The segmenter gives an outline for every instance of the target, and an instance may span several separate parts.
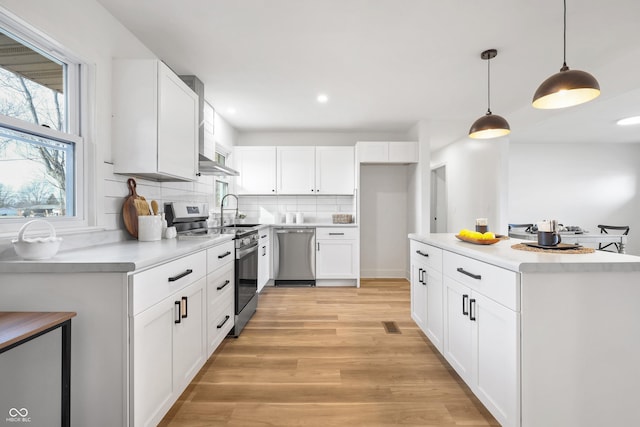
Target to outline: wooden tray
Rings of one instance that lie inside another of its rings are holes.
[[[475,239],[458,235],[455,235],[456,238],[463,241],[475,244],[484,245],[489,245],[494,244],[502,240],[502,236],[498,237],[497,235],[495,239],[483,239],[485,240]]]

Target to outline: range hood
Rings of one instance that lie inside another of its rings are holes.
[[[239,172],[229,167],[218,162],[212,160],[201,154],[199,156],[199,174],[204,175],[231,176],[239,176]]]
[[[198,175],[234,176],[238,176],[239,172],[212,159],[215,155],[215,143],[213,140],[207,141],[204,130],[205,122],[205,111],[204,88],[203,82],[194,75],[181,75],[180,78],[198,95],[199,103],[199,116],[198,120],[199,126],[198,130],[199,164],[199,170]]]

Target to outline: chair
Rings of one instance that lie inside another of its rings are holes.
[[[623,231],[620,235],[628,235],[630,228],[629,226],[622,226],[600,225],[596,225],[600,230],[600,234],[609,234],[607,230]],[[605,250],[608,246],[614,245],[616,249],[616,252],[621,253],[621,244],[616,242],[605,244],[599,243],[598,248],[600,250]]]
[[[511,236],[511,233],[512,229],[525,229],[522,231],[526,232],[530,232],[532,230],[533,224],[529,223],[525,223],[527,224],[508,224],[508,235]]]

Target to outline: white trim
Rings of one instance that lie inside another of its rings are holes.
[[[16,37],[21,41],[50,56],[57,62],[63,62],[67,65],[65,93],[66,111],[65,117],[67,130],[66,132],[44,127],[15,118],[0,115],[0,124],[15,130],[68,143],[74,144],[74,205],[75,215],[64,217],[47,217],[46,219],[58,227],[66,228],[89,227],[88,213],[87,180],[95,181],[95,177],[89,169],[89,155],[84,139],[80,136],[88,133],[90,123],[87,116],[90,112],[87,95],[88,87],[88,65],[65,47],[39,30],[0,6],[0,26],[7,32]],[[0,234],[16,232],[24,222],[32,218],[25,219],[0,219]]]

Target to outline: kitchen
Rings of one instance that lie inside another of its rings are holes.
[[[259,91],[269,86],[265,54],[253,53],[264,62],[254,85],[235,84],[234,75],[249,67],[235,62],[239,51],[215,51],[218,59],[212,68],[230,67],[230,74],[205,81],[220,114],[215,116],[216,141],[231,154],[234,146],[354,146],[357,141],[418,141],[420,162],[407,167],[406,193],[406,226],[394,229],[401,234],[429,232],[429,190],[430,168],[445,164],[449,191],[448,230],[453,231],[472,225],[476,217],[488,217],[491,228],[506,233],[508,223],[534,221],[549,217],[596,232],[596,224],[608,221],[632,226],[627,253],[640,254],[633,230],[637,230],[637,166],[640,153],[633,127],[614,129],[617,111],[612,104],[633,105],[632,96],[638,92],[632,74],[637,56],[635,25],[629,17],[637,16],[637,6],[629,1],[618,9],[593,3],[573,12],[569,2],[569,65],[592,72],[601,81],[603,98],[568,111],[538,112],[527,105],[534,89],[544,77],[559,68],[561,7],[555,2],[527,6],[517,15],[507,3],[495,2],[515,15],[500,35],[514,30],[510,26],[525,25],[517,19],[540,8],[550,20],[548,33],[531,43],[529,34],[502,47],[509,37],[491,34],[478,41],[458,34],[486,34],[482,24],[474,28],[469,16],[450,31],[452,45],[447,54],[458,89],[454,99],[441,98],[441,105],[428,107],[401,126],[383,129],[357,121],[358,114],[342,111],[331,90],[328,104],[311,106],[318,120],[331,114],[353,118],[352,122],[335,122],[323,129],[318,125],[288,131],[262,123],[239,130],[230,124],[238,121],[227,110],[226,92],[236,92],[243,86]],[[170,59],[186,46],[164,41],[140,29],[134,37],[127,29],[135,22],[118,22],[98,2],[73,2],[73,7],[62,8],[49,2],[2,1],[0,6],[83,58],[94,72],[90,76],[91,90],[87,93],[88,121],[84,152],[88,170],[94,171],[84,181],[85,222],[75,227],[88,231],[96,243],[109,242],[110,231],[120,230],[121,201],[127,195],[125,175],[114,174],[111,122],[112,58],[162,58],[179,73],[202,75],[197,64],[181,58]],[[507,118],[514,128],[508,140],[479,142],[464,137],[470,124],[482,111],[486,90],[486,64],[481,61],[478,54],[489,46],[480,43],[498,46],[500,53],[491,64],[493,109]],[[203,202],[213,205],[214,177],[201,177],[195,182],[166,182],[138,179],[138,192],[149,200]],[[372,122],[400,121],[391,102],[405,103],[409,93],[420,92],[425,100],[430,92],[393,83],[386,90],[396,90],[396,95],[371,91],[366,99],[341,94],[340,98],[361,99],[363,104],[384,103],[385,119]],[[438,27],[431,17],[388,5],[371,21],[378,25],[387,24],[387,19],[409,20],[421,28]],[[359,76],[365,76],[381,61],[403,63],[387,56],[380,48],[393,49],[374,35],[372,46],[360,52]],[[252,17],[245,23],[248,27],[266,25],[259,17],[239,7],[226,10],[228,24],[218,21],[215,40],[242,23],[242,15]],[[405,46],[409,57],[421,58],[436,57],[432,37],[419,37]],[[274,49],[273,59],[285,80],[297,70],[286,71],[286,53],[275,49],[282,40],[275,37],[257,45],[263,53]],[[606,24],[621,31],[617,37],[596,37],[580,26]],[[334,15],[329,11],[300,9],[301,19],[309,13],[309,22],[330,22]],[[514,78],[517,62],[536,68],[530,79]],[[136,13],[147,18],[166,13],[186,18],[190,13],[168,9]],[[605,119],[612,127],[593,129],[597,121],[583,118],[584,114]],[[258,202],[241,198],[241,209],[259,210]],[[460,111],[454,121],[437,110],[447,107]],[[277,112],[278,104],[255,104],[254,109]],[[408,247],[404,258],[398,262],[408,278],[409,259]],[[335,15],[353,18],[361,12],[346,8]],[[335,200],[335,208],[348,213],[349,201]],[[64,235],[65,241],[80,246],[83,238]],[[331,62],[338,63],[349,54],[337,50]],[[301,31],[299,23],[288,21],[284,30]],[[176,29],[166,28],[167,36],[180,41]],[[17,231],[4,228],[7,244]],[[390,224],[380,224],[377,233],[384,236]],[[327,65],[314,63],[316,70],[328,72]],[[117,11],[117,3],[102,2],[104,6]],[[309,206],[310,195],[295,204]],[[444,76],[423,74],[424,81]],[[622,144],[609,143],[619,133]],[[355,36],[347,41],[358,45],[362,40]],[[287,111],[285,119],[293,121],[297,116]],[[396,75],[403,75],[402,67],[394,67]],[[385,277],[373,270],[368,277]],[[317,89],[310,88],[311,99]],[[624,113],[635,114],[632,107]],[[370,262],[362,258],[361,266]]]

